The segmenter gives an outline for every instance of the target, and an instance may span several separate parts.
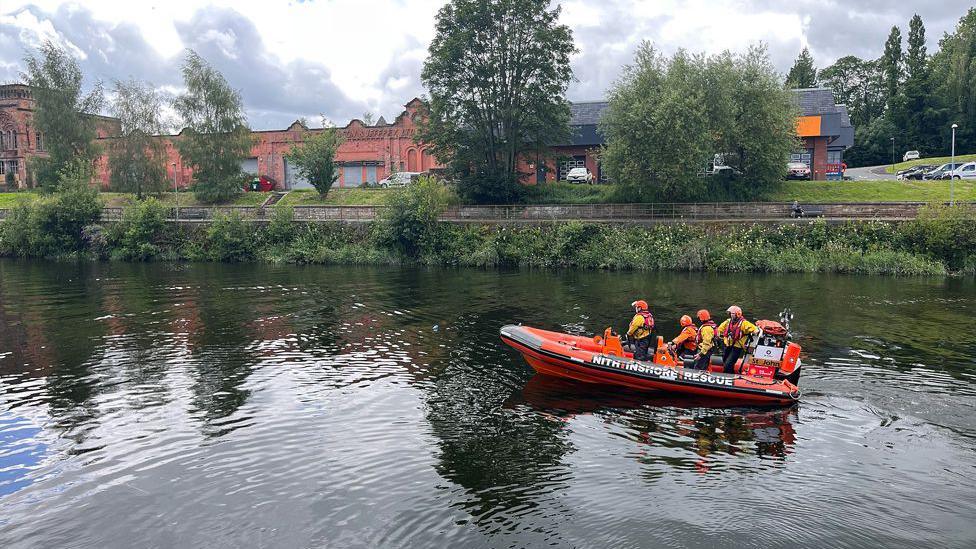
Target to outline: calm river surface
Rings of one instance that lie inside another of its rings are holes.
[[[810,275],[748,276],[272,266],[82,264],[0,261],[0,547],[722,547],[975,547],[976,532],[976,286],[972,279],[912,279]],[[705,305],[716,311],[736,301],[750,317],[774,317],[787,305],[795,311],[794,330],[804,349],[803,400],[793,408],[749,408],[600,389],[538,377],[497,337],[500,325],[517,322],[570,331],[594,332],[625,323],[632,299],[646,297],[665,333],[677,332],[677,317]]]

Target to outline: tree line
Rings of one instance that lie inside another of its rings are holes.
[[[916,14],[909,20],[907,40],[903,40],[902,29],[896,25],[891,28],[881,56],[876,59],[864,59],[854,56],[846,56],[818,71],[808,50],[803,49],[787,77],[787,85],[793,87],[823,86],[833,89],[836,101],[847,105],[855,131],[854,146],[844,155],[850,166],[885,164],[892,160],[892,137],[896,159],[906,150],[919,150],[923,156],[948,156],[951,148],[951,124],[958,124],[955,149],[966,153],[976,151],[976,8],[970,8],[954,29],[939,40],[938,50],[931,54],[927,51],[925,28],[922,18]]]
[[[170,101],[151,83],[132,79],[114,82],[107,100],[102,82],[96,82],[84,93],[83,74],[75,58],[62,48],[47,41],[40,49],[25,58],[26,71],[22,76],[32,90],[34,101],[33,124],[45,138],[45,155],[34,156],[29,163],[29,185],[51,190],[77,184],[88,185],[93,178],[99,157],[107,151],[111,189],[134,193],[138,198],[162,192],[169,186],[165,140],[173,124],[164,114],[167,103],[176,113],[182,128],[180,135],[171,137],[180,155],[182,165],[193,170],[192,190],[199,201],[213,203],[229,200],[241,192],[250,175],[243,173],[241,161],[250,156],[254,140],[248,125],[240,92],[232,88],[220,72],[194,51],[187,50],[181,69],[185,90]],[[323,194],[327,193],[339,172],[333,156],[343,140],[338,131],[323,119],[323,129],[310,134],[289,155],[299,174],[307,178]],[[117,119],[118,131],[109,133],[109,139],[97,140],[99,124],[112,124],[97,117],[106,108]]]
[[[607,142],[598,152],[602,168],[615,183],[619,201],[698,201],[754,198],[774,189],[784,178],[788,156],[798,145],[795,129],[797,110],[789,88],[823,85],[833,88],[838,101],[847,104],[856,130],[855,145],[847,154],[848,165],[888,162],[893,136],[898,150],[917,149],[927,155],[947,152],[950,122],[959,123],[958,148],[968,152],[976,147],[976,9],[971,9],[933,55],[926,52],[924,24],[917,14],[909,23],[907,51],[903,53],[901,31],[894,26],[879,60],[862,60],[850,55],[819,71],[805,49],[783,82],[762,45],[741,54],[727,52],[710,56],[681,50],[668,57],[644,43],[608,91],[609,109],[599,128]],[[554,164],[551,148],[572,136],[567,88],[574,78],[570,58],[577,51],[571,29],[559,22],[560,8],[547,0],[449,0],[436,15],[435,32],[421,76],[428,93],[417,139],[429,145],[464,201],[508,204],[524,197],[523,181]],[[253,143],[240,96],[216,69],[190,50],[182,66],[185,90],[170,103],[185,131],[174,140],[184,164],[193,169],[193,190],[202,202],[225,201],[242,190],[241,160],[249,156]],[[82,74],[72,56],[49,43],[35,56],[28,56],[25,78],[35,88],[37,128],[48,136],[48,157],[37,159],[32,170],[41,186],[52,186],[95,165],[95,114],[106,104],[100,85],[82,95]],[[151,84],[129,80],[115,83],[109,109],[121,121],[121,135],[107,141],[113,188],[142,194],[166,187],[165,151],[156,136],[168,125],[161,115],[166,101]],[[334,155],[342,140],[335,128],[313,133],[293,149],[290,158],[321,193],[327,192],[338,173]]]

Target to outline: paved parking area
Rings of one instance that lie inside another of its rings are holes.
[[[896,179],[895,175],[886,173],[885,170],[889,165],[883,165],[881,166],[877,166],[854,168],[848,168],[845,173],[846,176],[854,178],[856,180],[892,180]]]

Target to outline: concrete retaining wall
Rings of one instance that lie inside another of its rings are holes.
[[[790,220],[791,203],[753,203],[638,204],[453,206],[449,208],[440,216],[443,221],[461,223],[521,223],[532,224],[576,220],[618,223],[670,223],[715,221],[738,222],[753,222]],[[889,202],[885,203],[835,203],[804,207],[821,210],[824,218],[836,220],[901,220],[914,219],[925,202]],[[366,222],[374,220],[384,207],[380,206],[294,206],[294,219],[300,222]],[[206,222],[221,214],[236,214],[253,221],[264,221],[270,218],[271,210],[259,207],[180,207],[171,209],[169,220],[183,223]],[[105,222],[121,221],[124,209],[120,208],[105,208],[101,219]],[[0,219],[5,218],[10,210],[0,209]],[[976,207],[976,203],[968,203],[972,207]]]

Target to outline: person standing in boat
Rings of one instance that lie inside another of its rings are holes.
[[[638,300],[631,303],[635,310],[635,314],[630,323],[627,335],[634,343],[634,358],[638,360],[649,360],[649,351],[651,340],[651,334],[654,328],[654,321],[653,317],[649,311],[647,302],[643,300]]]
[[[680,358],[690,357],[694,356],[697,349],[697,339],[698,331],[694,325],[690,316],[684,314],[680,319],[680,323],[682,329],[678,336],[677,336],[669,342],[669,348],[672,352],[676,352]]]
[[[755,333],[758,329],[755,325],[744,319],[740,306],[732,305],[727,310],[731,318],[726,320],[717,328],[725,346],[723,357],[724,373],[734,373],[735,364],[743,356],[746,343],[750,336]]]
[[[702,309],[697,312],[697,317],[701,324],[697,330],[696,342],[697,350],[695,357],[694,369],[708,370],[710,363],[711,357],[715,349],[715,338],[717,327],[715,323],[712,319],[708,310]]]

